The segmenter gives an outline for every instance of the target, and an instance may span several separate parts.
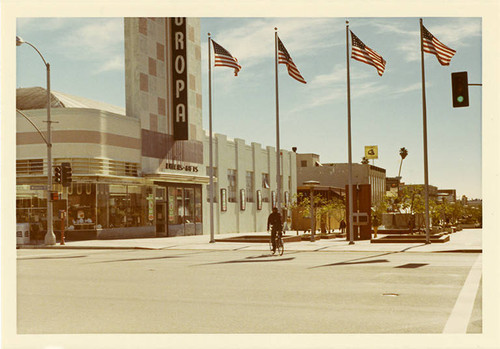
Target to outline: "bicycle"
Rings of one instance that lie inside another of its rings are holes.
[[[283,255],[284,251],[284,245],[282,237],[283,234],[282,231],[278,231],[276,235],[276,250],[280,256]],[[269,240],[269,247],[271,252],[273,252],[272,239],[271,241],[272,234]]]

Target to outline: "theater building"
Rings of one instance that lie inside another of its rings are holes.
[[[208,137],[202,127],[200,20],[196,18],[124,18],[126,109],[55,91],[51,92],[52,150],[53,166],[70,163],[74,179],[68,188],[55,183],[52,189],[60,193],[60,200],[53,201],[55,235],[61,228],[60,210],[65,210],[68,214],[64,220],[67,238],[115,238],[209,234],[208,174]],[[257,144],[246,145],[244,140],[233,140],[218,134],[214,139],[214,170],[216,186],[216,232],[239,232],[264,230],[266,219],[276,193],[276,153],[273,147],[262,148]],[[32,234],[46,229],[47,177],[47,151],[44,141],[34,128],[24,117],[17,113],[16,165],[17,193],[17,223],[29,223]],[[43,131],[46,117],[46,90],[38,87],[17,89],[17,108]],[[295,189],[295,156],[285,150],[282,159],[285,197],[290,198]]]

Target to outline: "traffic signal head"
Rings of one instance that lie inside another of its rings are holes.
[[[54,170],[55,174],[55,178],[54,179],[55,183],[61,183],[62,181],[62,170],[61,166],[56,166]]]
[[[454,108],[459,107],[465,107],[469,106],[468,85],[468,79],[467,72],[456,72],[451,74],[452,82],[452,90],[453,106]]]
[[[69,186],[72,181],[72,171],[71,164],[66,162],[61,164],[62,172],[62,183],[65,187]]]

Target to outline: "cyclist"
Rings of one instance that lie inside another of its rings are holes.
[[[273,207],[272,212],[269,216],[268,218],[267,225],[267,230],[269,231],[271,225],[271,241],[272,243],[273,255],[276,251],[276,233],[282,230],[282,223],[281,216],[276,207]]]

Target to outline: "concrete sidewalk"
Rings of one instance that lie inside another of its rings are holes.
[[[285,251],[323,251],[379,252],[467,252],[482,253],[482,229],[465,229],[450,235],[450,242],[425,244],[419,243],[370,243],[370,241],[356,241],[351,245],[344,239],[319,239],[314,242],[306,241],[285,243]],[[19,245],[18,248],[73,249],[132,249],[173,250],[243,250],[269,251],[268,243],[236,242],[220,242],[210,243],[210,235],[199,235],[197,236],[186,236],[158,238],[125,239],[117,240],[100,240],[70,241],[63,245],[58,244],[50,246],[42,245]],[[263,235],[270,235],[266,232],[259,233],[249,233],[215,234],[215,240],[238,236]],[[286,235],[296,235],[295,231],[291,231]]]

